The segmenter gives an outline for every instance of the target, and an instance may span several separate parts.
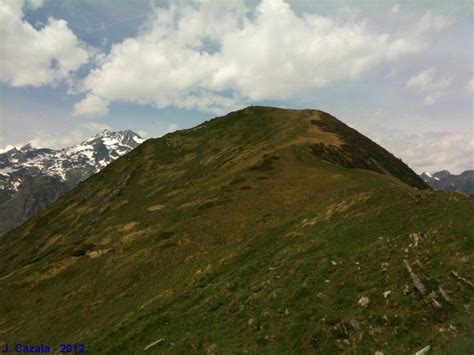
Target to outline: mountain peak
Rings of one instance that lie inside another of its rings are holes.
[[[31,150],[36,148],[30,143],[28,143],[24,145],[19,149],[23,152],[24,152]]]
[[[370,170],[397,178],[409,185],[421,189],[426,189],[430,187],[413,171],[407,165],[380,146],[328,113],[313,109],[305,109],[301,110],[259,106],[251,106],[246,108],[212,120],[206,124],[196,127],[201,129],[204,127],[219,126],[232,128],[236,132],[248,132],[242,136],[242,141],[258,141],[264,132],[272,132],[274,138],[264,138],[270,143],[272,141],[282,147],[286,147],[294,145],[300,145],[311,148],[312,152],[323,160],[348,168]]]
[[[455,191],[467,193],[472,194],[474,193],[474,170],[469,170],[465,171],[458,175],[452,174],[447,170],[443,170],[435,173],[431,175],[431,174],[425,172],[420,175],[421,178],[433,188],[438,190]]]
[[[444,170],[437,172],[433,174],[433,177],[441,179],[451,176],[451,173],[447,170]]]
[[[140,136],[132,131],[115,132],[109,129],[105,129],[80,144],[58,150],[53,150],[45,148],[36,148],[30,143],[24,145],[20,148],[9,146],[0,151],[0,198],[0,202],[9,202],[0,206],[0,234],[5,231],[16,226],[25,219],[30,217],[65,192],[76,186],[79,182],[96,173],[114,160],[127,153],[143,142]],[[16,209],[9,207],[9,203],[18,205]],[[3,218],[6,213],[11,217]],[[14,217],[9,215],[15,213]]]
[[[11,151],[12,150],[18,150],[17,146],[9,145],[4,148],[0,148],[0,154],[3,154]]]

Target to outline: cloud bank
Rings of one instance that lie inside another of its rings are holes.
[[[321,88],[341,80],[351,80],[383,64],[392,62],[403,56],[419,52],[426,46],[423,34],[430,30],[439,30],[445,26],[443,18],[427,13],[413,28],[412,32],[400,37],[374,31],[364,22],[338,22],[327,17],[311,14],[296,15],[289,5],[281,0],[263,0],[254,8],[248,8],[241,2],[204,2],[195,6],[156,8],[153,17],[141,30],[139,34],[114,45],[109,53],[103,57],[99,66],[91,71],[80,85],[82,92],[86,93],[86,98],[75,106],[75,115],[95,116],[106,114],[110,102],[121,101],[155,105],[159,108],[170,106],[219,113],[231,110],[251,101],[288,99],[308,89]]]
[[[431,105],[435,103],[442,95],[444,91],[452,85],[455,76],[444,77],[437,79],[435,76],[435,70],[432,68],[423,71],[418,74],[411,77],[407,82],[407,87],[425,95],[424,102],[427,105]]]
[[[71,73],[77,70],[89,61],[90,54],[87,48],[83,45],[69,28],[66,21],[49,18],[48,23],[40,29],[35,28],[23,19],[23,2],[18,0],[1,0],[0,5],[0,36],[1,40],[0,73],[0,80],[14,87],[29,86],[39,86],[49,84],[54,84],[69,77]],[[42,1],[31,0],[26,4],[34,10],[42,5]]]

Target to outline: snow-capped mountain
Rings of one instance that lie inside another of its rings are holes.
[[[54,150],[46,148],[35,148],[30,143],[19,148],[10,146],[0,151],[0,234],[19,224],[36,213],[63,193],[75,187],[79,182],[96,173],[113,161],[131,150],[143,142],[142,138],[131,130],[117,132],[109,130],[105,130],[77,145],[59,150]],[[19,205],[16,209],[12,204]],[[38,193],[42,196],[39,199]]]
[[[429,184],[432,188],[441,190],[463,192],[467,193],[474,194],[474,170],[468,170],[458,175],[451,174],[448,170],[444,170],[431,174],[428,172],[423,172],[420,176],[425,182]]]

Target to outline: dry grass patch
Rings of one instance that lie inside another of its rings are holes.
[[[131,222],[129,223],[128,223],[119,227],[119,231],[123,232],[127,232],[135,228],[139,223],[137,222]]]
[[[159,204],[155,204],[157,205],[153,205],[147,208],[147,211],[150,212],[158,211],[165,207],[166,206]]]

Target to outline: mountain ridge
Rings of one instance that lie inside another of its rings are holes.
[[[68,339],[84,343],[90,353],[100,354],[149,352],[154,353],[344,353],[413,353],[429,345],[434,351],[461,354],[472,347],[472,315],[466,311],[472,304],[469,281],[474,278],[472,267],[474,197],[431,190],[394,156],[378,162],[386,153],[379,146],[373,148],[361,137],[347,138],[337,134],[338,128],[313,124],[336,122],[328,115],[315,110],[289,110],[265,107],[252,107],[206,122],[194,128],[171,133],[157,139],[149,139],[73,189],[22,226],[0,237],[0,276],[1,317],[0,334],[2,341],[27,343],[39,338],[52,343]]]
[[[452,174],[447,170],[444,170],[431,174],[428,172],[423,172],[420,176],[425,182],[435,189],[456,192],[462,192],[472,194],[474,194],[474,170],[467,170],[457,175],[456,174]]]
[[[100,170],[112,161],[134,148],[144,141],[141,137],[129,130],[116,132],[106,129],[76,145],[56,150],[45,148],[37,148],[28,143],[19,148],[15,147],[9,147],[0,154],[0,221],[0,234],[18,225],[38,212],[65,192],[73,188],[81,181]]]

